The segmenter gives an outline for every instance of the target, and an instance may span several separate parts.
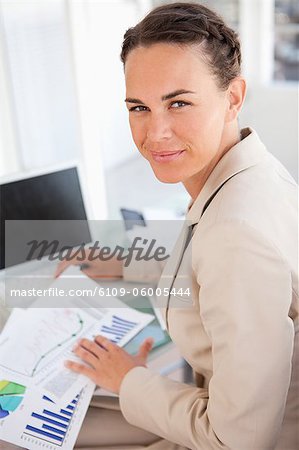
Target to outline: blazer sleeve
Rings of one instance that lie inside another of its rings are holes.
[[[150,372],[147,368],[138,367],[131,370],[124,379],[120,391],[120,405],[125,418],[131,423],[179,444],[195,450],[204,449],[269,449],[274,448],[282,422],[290,380],[294,337],[294,325],[289,316],[292,294],[291,273],[281,254],[263,235],[243,222],[227,222],[214,225],[204,232],[194,234],[192,247],[194,272],[200,287],[198,300],[202,322],[211,342],[213,362],[213,374],[207,390],[175,382]],[[190,335],[190,346],[196,344]]]

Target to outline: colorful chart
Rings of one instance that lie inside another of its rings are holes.
[[[10,381],[4,380],[0,380],[0,420],[8,416],[12,413],[18,408],[21,403],[23,399],[23,395],[26,391],[26,387],[22,385]]]

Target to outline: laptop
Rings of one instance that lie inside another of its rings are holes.
[[[58,261],[49,261],[49,255],[58,254],[62,248],[70,248],[91,242],[92,238],[88,220],[88,203],[86,193],[82,187],[82,173],[76,163],[59,169],[51,170],[8,179],[0,179],[0,279],[16,277],[40,271],[42,266],[47,268],[48,275],[53,274]],[[39,243],[45,240],[49,245],[43,247],[38,247]],[[35,246],[37,251],[33,252],[33,243],[28,246],[31,241],[36,241]]]

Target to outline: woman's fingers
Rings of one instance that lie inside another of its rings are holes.
[[[93,381],[95,374],[95,370],[85,365],[72,361],[66,361],[65,364],[66,368],[67,368],[77,373],[83,374],[84,375],[92,379]]]
[[[97,343],[93,341],[83,338],[78,342],[77,349],[80,348],[83,350],[87,351],[93,355],[97,358],[100,358],[102,353],[104,352],[105,354],[105,349],[104,349]]]
[[[147,338],[141,345],[139,348],[139,349],[137,357],[143,359],[145,363],[146,362],[148,355],[151,350],[153,346],[154,341],[153,338]]]
[[[83,361],[87,363],[93,367],[96,368],[97,364],[99,360],[98,356],[93,353],[92,351],[88,350],[83,347],[79,345],[75,348],[74,352],[77,356],[81,358],[82,360]]]
[[[78,253],[74,251],[64,259],[60,260],[60,261],[57,265],[54,275],[55,278],[59,277],[64,270],[71,265],[75,265],[86,266],[83,268],[88,269],[90,265],[86,263],[88,254],[86,257],[86,260],[82,261],[77,259]]]
[[[79,262],[75,260],[62,260],[57,266],[54,274],[54,278],[58,278],[61,274],[67,268],[71,265],[80,265],[80,262]]]
[[[64,261],[60,262],[57,266],[54,274],[54,278],[58,278],[65,269],[67,266],[68,265],[66,261]]]
[[[108,339],[100,335],[99,335],[95,337],[95,341],[101,348],[107,350],[105,351],[109,351],[118,350],[119,348],[118,346],[114,344]]]

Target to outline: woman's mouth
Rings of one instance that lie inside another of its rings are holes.
[[[179,158],[185,151],[186,150],[178,150],[180,151],[170,152],[166,151],[158,152],[151,152],[152,157],[155,162],[168,162],[173,161]]]

